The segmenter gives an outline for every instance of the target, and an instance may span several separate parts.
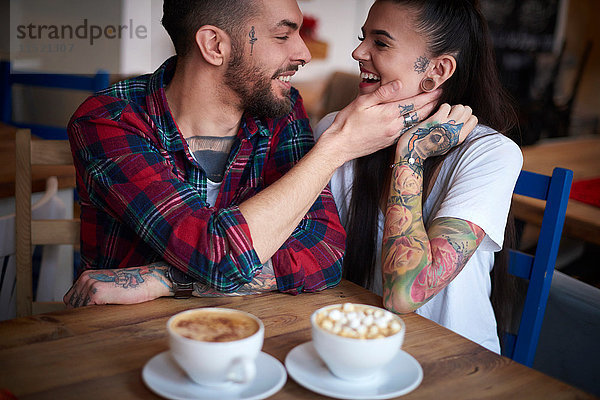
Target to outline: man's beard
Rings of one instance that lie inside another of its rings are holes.
[[[277,98],[273,92],[271,85],[272,78],[277,76],[282,73],[291,69],[297,69],[292,67],[280,70],[270,77],[265,74],[261,69],[256,66],[249,66],[249,62],[245,60],[240,46],[233,44],[233,55],[225,75],[225,84],[239,96],[241,103],[241,108],[251,115],[260,119],[265,118],[276,118],[283,117],[291,111],[291,100],[289,96],[289,90],[282,100]]]

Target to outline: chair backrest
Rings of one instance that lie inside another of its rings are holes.
[[[66,127],[59,127],[40,124],[26,123],[14,121],[12,115],[12,86],[15,84],[29,86],[62,89],[68,89],[82,91],[92,94],[109,86],[109,72],[100,69],[94,76],[61,74],[23,73],[11,74],[11,64],[5,60],[0,63],[0,121],[17,127],[30,129],[34,135],[46,139],[67,139]]]
[[[0,321],[16,317],[16,269],[15,222],[16,216],[14,212],[0,217],[0,259]],[[46,190],[35,201],[31,207],[33,219],[40,219],[49,215],[66,214],[65,205],[58,196],[58,180],[56,176],[52,176],[46,179]],[[37,298],[41,297],[40,292],[50,292],[56,285],[56,268],[52,268],[61,261],[55,255],[57,246],[44,246],[41,256],[37,290]]]
[[[516,361],[528,366],[532,365],[534,359],[555,265],[567,207],[573,174],[571,170],[560,168],[554,168],[552,177],[522,170],[516,184],[514,193],[546,201],[542,224],[534,256],[515,250],[510,250],[509,270],[511,274],[528,281],[527,291],[518,330],[516,335],[508,334],[504,335],[502,354]]]
[[[16,259],[17,271],[16,275],[17,317],[26,316],[63,307],[62,303],[45,303],[33,302],[32,281],[32,245],[49,245],[70,244],[75,245],[79,243],[80,224],[78,219],[60,220],[32,220],[31,211],[31,197],[32,167],[73,165],[69,142],[65,140],[31,140],[31,132],[27,129],[19,129],[16,134],[16,186],[15,190],[16,226]]]
[[[15,235],[15,213],[0,217],[0,236],[2,239],[0,242],[0,321],[13,318],[15,317]]]

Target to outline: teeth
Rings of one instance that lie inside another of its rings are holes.
[[[361,73],[360,75],[362,80],[372,80],[379,81],[380,79],[381,78],[377,75],[370,73]]]
[[[289,82],[291,78],[291,76],[289,75],[287,76],[279,76],[276,78],[283,82]]]

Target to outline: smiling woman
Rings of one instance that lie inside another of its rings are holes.
[[[431,122],[412,127],[429,116],[420,114],[415,104],[408,100],[398,106],[398,114],[403,119],[405,128],[397,144],[344,165],[332,176],[331,187],[348,235],[343,273],[346,278],[371,289],[383,296],[385,307],[399,313],[415,311],[497,352],[500,351],[495,319],[490,298],[492,268],[496,277],[505,278],[505,265],[494,266],[494,253],[502,248],[512,192],[522,163],[522,157],[518,146],[502,134],[511,126],[514,116],[497,77],[485,21],[474,0],[376,0],[371,8],[358,40],[362,42],[351,54],[359,63],[361,73],[360,94],[366,95],[395,80],[401,81],[400,96],[409,99],[421,93],[438,93],[438,111],[429,117]],[[316,137],[332,123],[335,115],[328,115],[316,128]]]

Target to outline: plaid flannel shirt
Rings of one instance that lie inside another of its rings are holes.
[[[310,150],[314,142],[308,119],[298,92],[292,88],[292,111],[284,118],[259,120],[245,114],[231,150],[221,188],[214,208],[207,203],[207,176],[191,155],[167,105],[164,88],[173,75],[176,59],[167,60],[155,73],[120,82],[88,98],[78,109],[67,126],[76,170],[81,209],[81,253],[83,269],[110,269],[144,265],[162,259],[204,284],[223,292],[234,291],[260,273],[262,266],[254,249],[248,226],[238,205],[281,177]],[[345,237],[331,193],[326,187],[289,238],[271,258],[279,290],[285,292],[316,291],[335,286],[340,280]]]

